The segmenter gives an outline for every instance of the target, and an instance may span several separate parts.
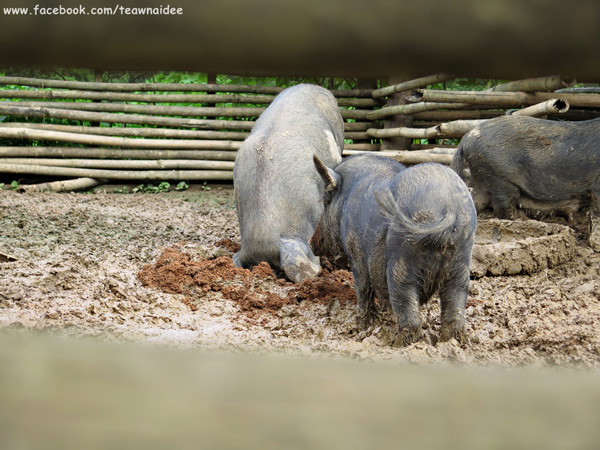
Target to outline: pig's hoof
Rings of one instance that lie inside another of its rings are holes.
[[[306,260],[298,263],[299,264],[288,265],[282,268],[286,275],[292,282],[296,283],[300,283],[308,278],[312,278],[318,275],[321,269],[319,265],[314,264],[307,260]]]
[[[441,329],[440,338],[440,342],[444,342],[449,340],[453,338],[457,340],[457,341],[461,343],[466,342],[466,336],[465,327],[461,325],[455,324],[450,324],[446,325],[442,325]]]
[[[400,347],[407,346],[416,342],[422,339],[423,333],[421,327],[416,328],[410,327],[403,327],[399,332],[393,344],[396,347]]]

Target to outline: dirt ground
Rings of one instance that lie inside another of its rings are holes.
[[[14,256],[18,261],[0,260],[0,328],[9,333],[44,330],[72,336],[95,336],[103,340],[154,343],[163,345],[268,352],[405,363],[430,363],[449,362],[473,366],[555,366],[600,369],[600,256],[587,246],[584,229],[576,227],[568,261],[527,274],[477,277],[472,280],[467,311],[468,342],[437,343],[439,332],[439,302],[435,299],[422,307],[427,340],[402,348],[392,346],[395,327],[394,317],[384,316],[368,331],[358,331],[352,274],[328,267],[318,279],[296,285],[277,277],[265,263],[252,271],[234,268],[231,258],[239,240],[232,186],[194,186],[187,191],[156,194],[123,194],[106,187],[104,192],[67,194],[0,192],[0,252]]]

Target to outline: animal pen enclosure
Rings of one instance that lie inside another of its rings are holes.
[[[257,85],[87,82],[11,77],[0,77],[0,114],[4,116],[0,129],[0,139],[10,140],[11,144],[0,147],[0,173],[25,174],[70,179],[65,188],[70,189],[92,186],[107,180],[141,181],[174,180],[196,181],[231,180],[236,151],[251,131],[254,121],[283,88]],[[362,151],[377,151],[408,164],[433,161],[447,164],[451,159],[458,139],[482,121],[505,114],[510,110],[515,114],[554,116],[561,114],[565,119],[578,120],[596,117],[600,108],[600,94],[558,91],[575,84],[573,80],[558,75],[501,84],[485,91],[446,91],[444,83],[455,78],[446,74],[438,74],[377,89],[331,90],[338,102],[344,122],[346,144],[344,150],[346,155]],[[404,149],[381,144],[398,137],[408,138]],[[390,126],[389,117],[403,117],[407,126]],[[399,94],[403,104],[389,105]]]

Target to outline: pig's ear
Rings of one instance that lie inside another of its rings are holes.
[[[340,179],[340,175],[332,169],[328,168],[318,157],[315,153],[313,156],[313,160],[317,171],[322,178],[325,183],[326,189],[328,191],[334,190],[338,187]]]

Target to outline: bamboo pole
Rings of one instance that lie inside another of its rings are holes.
[[[567,77],[563,77],[559,75],[554,75],[552,76],[548,76],[514,81],[498,85],[488,90],[488,92],[528,92],[549,91],[553,91],[575,85],[576,81],[572,78]]]
[[[169,149],[205,149],[236,150],[241,146],[241,142],[237,141],[207,140],[191,140],[141,139],[101,136],[26,128],[0,128],[0,137],[8,138],[27,139],[45,140],[65,142],[89,145],[108,146],[130,148]]]
[[[44,108],[63,109],[79,111],[137,114],[194,117],[232,117],[257,118],[267,108],[259,107],[208,107],[172,106],[135,105],[120,103],[111,103],[101,102],[97,103],[83,102],[35,102],[23,101],[15,102],[9,101],[7,102],[0,102],[0,107],[10,107],[16,104],[21,107],[32,108]],[[347,119],[364,120],[370,111],[366,110],[352,109],[342,109],[339,110],[342,118]]]
[[[198,92],[215,93],[219,92],[232,93],[264,94],[277,95],[285,88],[281,87],[256,85],[210,84],[180,83],[124,83],[102,82],[90,82],[42,79],[23,77],[0,77],[0,85],[12,85],[33,87],[99,91],[134,92]],[[343,97],[372,98],[372,89],[331,89],[330,92],[337,97]]]
[[[13,85],[43,88],[56,88],[82,90],[130,92],[167,92],[171,91],[180,92],[225,92],[250,93],[271,94],[276,95],[284,89],[279,87],[252,85],[232,85],[181,83],[123,83],[101,82],[92,82],[42,79],[23,77],[0,77],[0,85]]]
[[[385,156],[394,159],[403,164],[419,164],[432,162],[447,165],[449,165],[453,157],[454,149],[450,155],[450,153],[446,154],[439,154],[428,151],[412,150],[388,150],[377,152],[377,155]],[[357,154],[368,153],[368,152],[352,150],[345,150],[343,154],[345,156],[349,156]]]
[[[372,91],[373,98],[379,98],[389,96],[393,94],[427,86],[433,84],[450,80],[456,77],[449,74],[441,73],[408,81]]]
[[[34,123],[20,123],[14,122],[8,123],[0,124],[0,128],[23,128],[65,132],[95,135],[114,136],[165,138],[211,139],[222,140],[243,140],[250,134],[247,132],[223,131],[203,130],[182,130],[155,128],[129,127],[98,127]]]
[[[427,128],[392,128],[380,130],[372,129],[368,130],[367,134],[374,138],[383,138],[397,136],[419,139],[444,138],[459,138],[487,120],[458,120],[450,122],[441,123]],[[569,110],[569,104],[561,99],[552,99],[512,113],[512,115],[521,116],[536,116],[550,114],[562,114]]]
[[[512,116],[538,116],[550,114],[563,114],[568,111],[570,106],[569,103],[562,99],[555,99],[551,100],[548,100],[517,111],[512,112]]]
[[[143,170],[233,170],[234,165],[234,161],[218,161],[210,160],[206,161],[198,160],[177,160],[173,159],[163,160],[134,160],[112,159],[84,159],[46,158],[1,158],[0,163],[4,164],[52,166],[91,169]]]
[[[440,134],[439,127],[435,126],[429,128],[423,129],[407,127],[401,127],[381,129],[371,129],[367,131],[368,136],[375,138],[380,138],[403,137],[414,139],[422,139],[437,138]]]
[[[414,114],[425,111],[440,109],[462,109],[471,105],[467,103],[441,102],[419,102],[421,103],[408,104],[386,107],[367,113],[365,117],[369,120],[378,120],[390,116],[398,114]]]
[[[548,92],[525,93],[523,92],[485,92],[429,90],[415,90],[414,95],[415,99],[422,102],[457,102],[457,104],[482,104],[493,105],[496,107],[518,107],[531,105],[549,100],[553,100],[557,98],[556,93]],[[569,103],[571,107],[600,107],[600,94],[575,94],[561,93],[560,98],[564,101]]]
[[[109,101],[153,103],[227,103],[270,104],[275,97],[267,95],[239,94],[174,94],[134,93],[91,91],[55,90],[19,90],[0,90],[0,98],[7,99],[31,99],[54,100],[96,100]]]
[[[133,93],[90,91],[46,90],[0,90],[0,98],[7,99],[31,99],[54,100],[84,100],[122,102],[136,102],[157,104],[164,103],[209,103],[213,104],[222,103],[247,104],[270,104],[275,97],[267,95],[239,94],[163,94]],[[368,107],[377,106],[381,103],[374,99],[364,98],[335,98],[340,107]]]
[[[78,147],[46,147],[37,146],[33,147],[0,147],[0,157],[7,158],[16,158],[20,157],[25,158],[106,158],[121,159],[125,158],[134,159],[190,159],[203,160],[234,161],[237,153],[236,151],[202,150],[159,150],[137,149],[88,148]]]
[[[351,150],[375,151],[381,150],[380,149],[380,145],[378,144],[364,144],[358,143],[360,144],[345,144],[344,146],[344,150],[348,149]]]
[[[88,112],[54,108],[30,108],[14,106],[8,106],[0,105],[0,114],[22,117],[34,117],[45,118],[49,117],[73,120],[80,120],[94,122],[116,123],[159,126],[224,130],[228,129],[243,130],[250,130],[255,122],[251,121],[215,120],[178,118],[168,117],[160,117],[141,115]]]
[[[462,110],[451,110],[445,111],[433,110],[414,114],[414,119],[421,121],[441,122],[457,120],[469,120],[488,119],[500,116],[505,114],[505,110],[495,110],[466,109]]]
[[[104,179],[87,178],[86,177],[69,180],[51,182],[29,185],[19,185],[18,192],[23,192],[27,193],[32,192],[42,192],[46,191],[55,192],[63,192],[78,191],[95,187],[106,183],[108,181]]]
[[[70,177],[79,177],[102,178],[108,179],[146,181],[171,180],[201,181],[204,180],[233,180],[233,171],[224,170],[149,170],[145,171],[92,169],[72,168],[23,164],[4,164],[0,163],[0,173],[9,173],[30,174],[47,176]]]
[[[94,103],[90,102],[62,102],[40,101],[21,101],[17,102],[7,101],[2,101],[0,106],[12,106],[16,104],[17,106],[31,108],[42,108],[65,109],[79,111],[87,111],[116,113],[139,114],[172,116],[195,117],[232,117],[255,118],[259,116],[266,108],[262,107],[205,107],[183,106],[164,106],[133,104],[98,102]]]

